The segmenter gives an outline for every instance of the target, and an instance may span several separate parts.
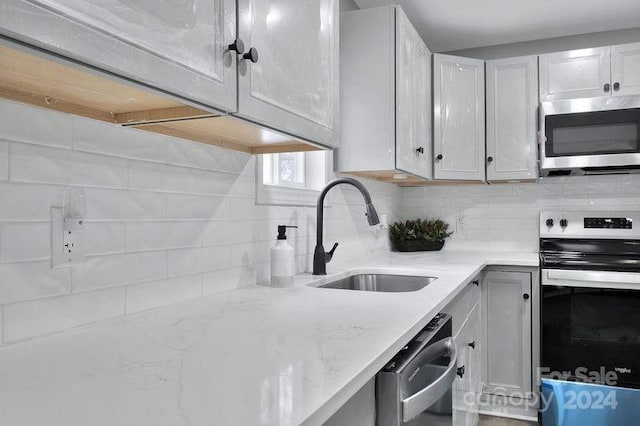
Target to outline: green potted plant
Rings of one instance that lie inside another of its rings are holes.
[[[391,241],[395,250],[403,252],[418,251],[427,251],[440,250],[443,246],[446,238],[448,238],[453,232],[448,232],[449,224],[440,219],[418,219],[392,223],[389,229],[389,233]]]

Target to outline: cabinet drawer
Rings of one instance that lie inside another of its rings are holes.
[[[457,334],[474,307],[480,301],[480,292],[479,285],[475,284],[475,282],[479,282],[479,277],[475,277],[465,288],[461,293],[457,295],[455,299],[447,305],[443,311],[451,315],[452,317],[452,333],[454,337]]]

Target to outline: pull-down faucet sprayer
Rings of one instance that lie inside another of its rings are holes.
[[[352,178],[339,178],[329,183],[322,191],[317,202],[317,234],[316,232],[317,241],[314,253],[313,270],[313,275],[326,275],[326,263],[330,262],[339,243],[335,243],[330,252],[325,252],[323,245],[323,214],[324,200],[327,193],[330,189],[339,184],[349,184],[357,188],[364,198],[366,205],[366,213],[367,219],[370,226],[379,224],[379,219],[375,208],[372,203],[370,195],[368,191],[362,183]]]

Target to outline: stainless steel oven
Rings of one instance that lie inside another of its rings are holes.
[[[452,324],[450,315],[441,312],[376,375],[376,401],[377,411],[376,422],[377,426],[439,426],[452,425],[452,388],[455,377],[458,372],[456,348],[452,338]]]
[[[540,169],[543,176],[582,174],[621,173],[640,172],[640,96],[616,96],[611,97],[572,99],[540,103]]]
[[[541,309],[542,421],[544,426],[604,424],[611,426],[634,424],[640,416],[640,212],[542,212],[540,223],[541,288]]]

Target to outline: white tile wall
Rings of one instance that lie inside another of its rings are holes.
[[[404,189],[402,196],[402,216],[406,219],[421,217],[439,217],[445,219],[455,232],[445,245],[445,249],[538,251],[539,211],[552,209],[619,210],[640,210],[640,175],[611,175],[607,176],[584,176],[553,178],[546,178],[537,183],[482,185],[451,185]],[[458,221],[463,218],[463,225]]]
[[[122,315],[255,284],[269,279],[268,250],[275,242],[276,226],[281,223],[299,225],[299,230],[289,232],[291,244],[296,248],[298,271],[310,269],[315,233],[315,208],[255,205],[255,157],[247,154],[116,126],[6,101],[0,101],[0,338],[6,344]],[[340,241],[341,246],[331,265],[339,265],[372,251],[388,249],[385,235],[377,235],[367,227],[361,198],[354,190],[337,187],[328,196],[326,241]],[[83,187],[86,200],[85,235],[86,258],[84,263],[61,269],[50,269],[49,208],[62,206],[62,192],[69,185]],[[366,181],[380,213],[399,216],[400,190],[387,184]]]
[[[9,146],[8,142],[0,141],[0,180],[4,180],[8,179],[9,171]]]

